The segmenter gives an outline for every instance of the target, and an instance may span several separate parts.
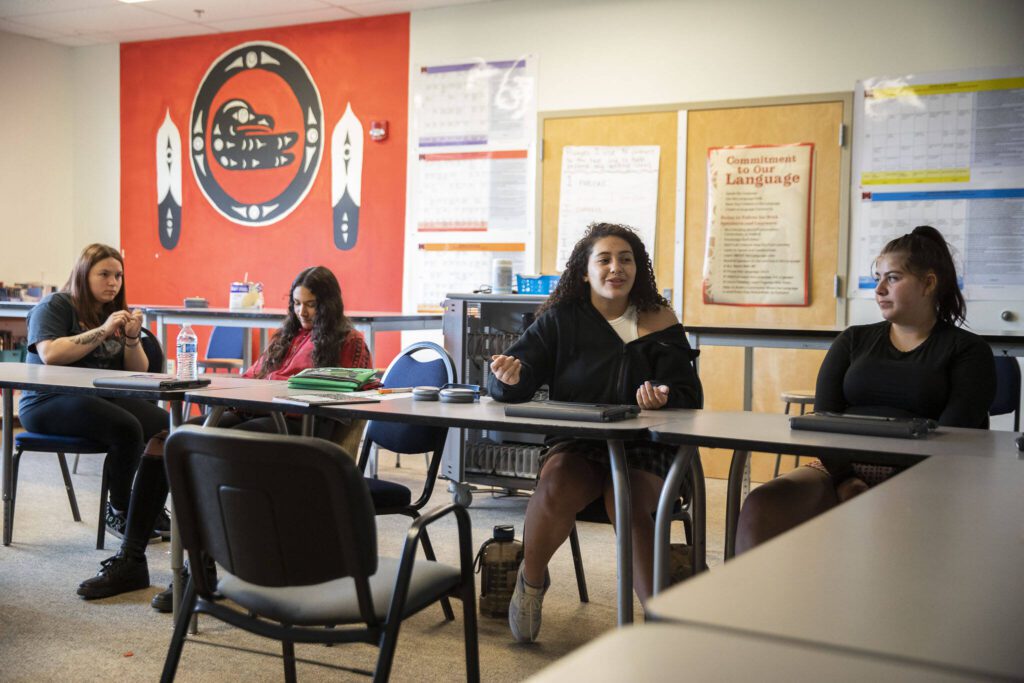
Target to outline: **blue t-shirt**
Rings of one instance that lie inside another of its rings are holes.
[[[40,342],[65,337],[74,336],[86,331],[81,325],[70,295],[65,292],[58,292],[48,296],[30,311],[27,318],[28,336],[28,352],[26,362],[30,364],[44,364],[37,351],[36,345]],[[124,370],[124,352],[123,339],[111,338],[106,340],[91,352],[68,366],[110,370]],[[19,411],[23,412],[53,394],[40,394],[29,391],[23,391],[19,403]]]

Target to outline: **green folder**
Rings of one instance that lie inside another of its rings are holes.
[[[288,379],[288,386],[296,388],[311,388],[338,391],[354,391],[365,388],[369,384],[375,384],[377,380],[377,370],[370,368],[352,368],[327,367],[323,368],[310,368],[303,370]]]

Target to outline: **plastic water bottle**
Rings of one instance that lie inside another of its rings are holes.
[[[197,356],[197,337],[190,325],[186,323],[181,329],[176,339],[176,375],[179,380],[194,380],[198,379]]]

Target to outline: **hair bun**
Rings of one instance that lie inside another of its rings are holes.
[[[923,237],[937,242],[944,245],[945,244],[945,240],[941,233],[935,228],[929,225],[921,225],[914,228],[910,235]]]

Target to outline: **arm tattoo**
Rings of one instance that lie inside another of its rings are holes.
[[[104,336],[103,330],[100,328],[91,330],[70,338],[73,343],[80,345],[89,345],[102,340]]]

